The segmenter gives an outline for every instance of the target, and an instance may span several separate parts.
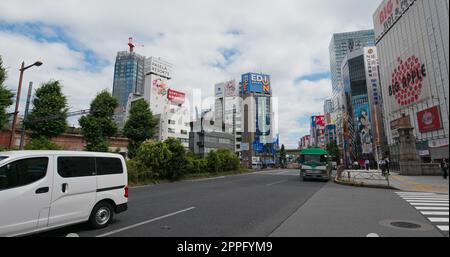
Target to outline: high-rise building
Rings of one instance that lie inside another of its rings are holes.
[[[119,106],[126,107],[127,102],[130,93],[139,93],[143,94],[144,80],[145,79],[144,74],[145,57],[138,54],[134,52],[122,51],[117,54],[115,65],[114,77],[113,86],[113,96],[119,100]]]
[[[380,77],[386,134],[389,146],[385,151],[390,152],[391,160],[395,163],[399,158],[399,135],[397,129],[398,121],[403,115],[409,118],[417,145],[417,151],[423,161],[449,159],[449,59],[449,0],[417,0],[399,1],[385,0],[380,5],[373,17],[375,31],[376,45],[379,54],[380,64]]]
[[[234,135],[236,144],[235,151],[240,152],[241,151],[242,133],[242,128],[241,101],[239,87],[235,80],[231,80],[225,82],[219,83],[215,85],[215,113],[214,117],[215,129],[217,132],[221,132],[228,133]]]
[[[346,55],[358,49],[368,46],[375,46],[375,35],[373,30],[362,30],[352,32],[338,33],[334,34],[331,40],[329,47],[330,62],[330,66],[332,78],[332,98],[333,108],[332,112],[339,108],[337,105],[337,97],[339,85],[342,80],[341,69],[341,65],[342,61]]]
[[[250,167],[256,163],[267,165],[272,165],[277,163],[276,157],[279,146],[278,136],[275,130],[274,115],[274,111],[270,79],[270,75],[251,73],[243,74],[241,83],[242,87],[241,95],[243,99],[242,109],[243,113],[243,137],[241,146],[242,148],[242,160],[245,166]]]
[[[143,98],[148,102],[152,111],[158,122],[156,128],[155,139],[159,141],[163,141],[169,138],[175,138],[180,140],[185,148],[189,149],[190,112],[185,103],[186,95],[185,93],[174,90],[169,86],[169,80],[171,79],[172,69],[172,65],[169,63],[159,58],[150,57],[145,60],[145,79],[144,94]]]
[[[380,100],[380,92],[378,72],[378,61],[377,52],[375,47],[364,47],[347,55],[342,62],[342,66],[343,87],[340,88],[344,91],[337,95],[344,95],[343,104],[344,108],[341,110],[343,114],[336,125],[342,128],[344,135],[343,141],[344,145],[344,163],[349,164],[356,160],[375,160],[381,158],[381,147],[384,137],[384,133],[382,123],[382,116]]]

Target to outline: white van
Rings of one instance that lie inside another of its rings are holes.
[[[95,228],[106,227],[112,220],[114,215],[127,210],[128,193],[127,172],[125,161],[122,155],[105,153],[60,151],[13,151],[9,152],[0,152],[0,236],[16,236],[39,232],[77,223],[88,222]]]

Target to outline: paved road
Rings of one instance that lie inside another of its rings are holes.
[[[395,194],[395,191],[342,186],[329,182],[302,182],[296,170],[274,170],[220,178],[178,182],[130,189],[129,210],[123,214],[117,215],[114,223],[102,230],[91,230],[84,224],[72,226],[36,235],[37,236],[64,236],[70,233],[76,233],[80,236],[163,237],[208,237],[215,236],[228,237],[243,236],[248,237],[285,236],[366,236],[369,232],[377,233],[381,236],[440,236],[444,235],[416,210]],[[380,223],[391,219],[417,222],[423,225],[421,230],[396,229]]]

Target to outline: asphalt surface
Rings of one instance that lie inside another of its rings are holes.
[[[364,237],[370,233],[375,233],[380,236],[445,236],[424,217],[391,190],[348,187],[328,182],[301,181],[297,170],[273,170],[219,178],[188,181],[134,188],[129,188],[129,210],[115,217],[115,221],[106,228],[99,230],[91,230],[85,223],[38,234],[33,236],[65,236],[70,233],[83,237],[105,236],[118,237],[254,237],[281,236],[309,237],[322,236],[351,236]],[[421,229],[401,229],[389,226],[391,221],[408,221],[421,224]]]

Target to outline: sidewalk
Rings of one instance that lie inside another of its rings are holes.
[[[449,180],[444,180],[442,176],[401,176],[394,172],[390,172],[389,181],[381,175],[381,171],[373,170],[368,171],[364,170],[344,170],[340,178],[336,178],[335,182],[339,184],[364,187],[381,188],[394,189],[404,191],[439,193],[449,193]]]
[[[428,192],[435,193],[444,193],[449,194],[449,179],[445,180],[442,176],[401,176],[396,173],[391,172],[390,181],[391,186],[399,190],[406,191]]]

